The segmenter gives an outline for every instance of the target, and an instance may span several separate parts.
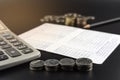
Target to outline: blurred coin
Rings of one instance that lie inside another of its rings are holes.
[[[57,71],[59,66],[59,61],[56,59],[49,59],[44,62],[46,72],[47,71]]]
[[[66,17],[65,20],[65,25],[70,26],[74,26],[75,22],[75,18],[73,17]]]
[[[83,25],[83,18],[82,17],[78,17],[76,21],[76,25],[77,27],[81,27],[82,29]]]
[[[56,18],[56,23],[60,24],[64,24],[65,23],[65,19],[63,18],[58,18],[57,20]]]
[[[83,71],[91,71],[93,68],[93,64],[91,59],[87,58],[80,58],[76,60],[76,65],[78,70]]]
[[[44,61],[42,60],[35,60],[31,62],[30,63],[30,69],[33,70],[42,70],[44,67]]]
[[[44,19],[40,19],[40,20],[43,24],[45,21]]]
[[[59,61],[62,71],[63,70],[68,71],[72,71],[75,65],[75,61],[72,59],[68,58],[64,58]]]

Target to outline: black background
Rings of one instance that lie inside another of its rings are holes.
[[[31,29],[41,24],[39,19],[46,15],[50,14],[55,15],[61,15],[65,13],[74,12],[79,13],[83,15],[88,15],[97,17],[96,18],[96,20],[89,23],[92,23],[104,20],[113,18],[118,17],[120,16],[120,1],[118,0],[0,0],[0,18],[14,33],[19,34]],[[34,72],[29,70],[29,67],[28,63],[24,64],[11,68],[1,71],[0,72],[0,80],[68,80],[66,79],[71,80],[120,80],[120,45],[103,64],[99,65],[94,65],[94,67],[93,71],[86,73],[76,71],[70,72],[61,71],[57,72],[44,72],[46,71]],[[105,25],[103,25],[92,29],[95,30],[102,31],[112,33],[120,34],[120,22],[118,22],[114,23]],[[46,52],[45,51],[41,51],[42,54],[41,59],[45,60],[51,58],[55,58],[60,59],[64,57],[64,56],[57,55]]]

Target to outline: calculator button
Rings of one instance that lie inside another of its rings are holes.
[[[0,61],[8,59],[8,56],[4,55],[0,55]]]
[[[18,41],[12,44],[15,46],[23,45],[22,44],[22,42],[18,42]]]
[[[6,32],[4,33],[2,33],[3,38],[4,37],[12,35],[11,34]]]
[[[11,35],[13,34],[7,33],[2,33],[2,36],[8,40],[11,39],[15,38]]]
[[[0,55],[3,55],[4,54],[1,50],[0,53]]]
[[[24,49],[22,52],[22,53],[27,54],[33,52],[33,50],[29,48],[28,49]]]
[[[9,42],[13,43],[19,41],[16,39],[13,39],[9,40]]]
[[[11,46],[7,44],[8,45],[4,45],[0,47],[3,49],[6,49],[11,47]]]
[[[25,45],[20,45],[16,47],[18,48],[17,49],[21,50],[27,48],[27,46]]]
[[[10,35],[11,36],[9,36],[4,37],[8,40],[15,38],[14,37]]]
[[[16,57],[21,55],[18,51],[13,48],[7,48],[9,49],[5,49],[5,51],[8,55],[12,57]]]
[[[4,41],[1,41],[0,44],[1,45],[5,45],[8,44]]]

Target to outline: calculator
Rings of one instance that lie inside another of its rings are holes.
[[[4,24],[0,19],[0,70],[1,70],[15,66],[26,62],[40,57],[41,56],[40,51],[39,51],[35,49],[27,43],[21,39],[11,31],[11,30],[6,27],[6,25],[4,25]]]

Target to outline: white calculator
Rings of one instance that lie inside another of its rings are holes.
[[[0,70],[2,70],[16,65],[21,64],[26,62],[40,57],[41,56],[40,51],[39,51],[35,49],[27,43],[18,37],[10,30],[4,25],[2,21],[0,21]]]

